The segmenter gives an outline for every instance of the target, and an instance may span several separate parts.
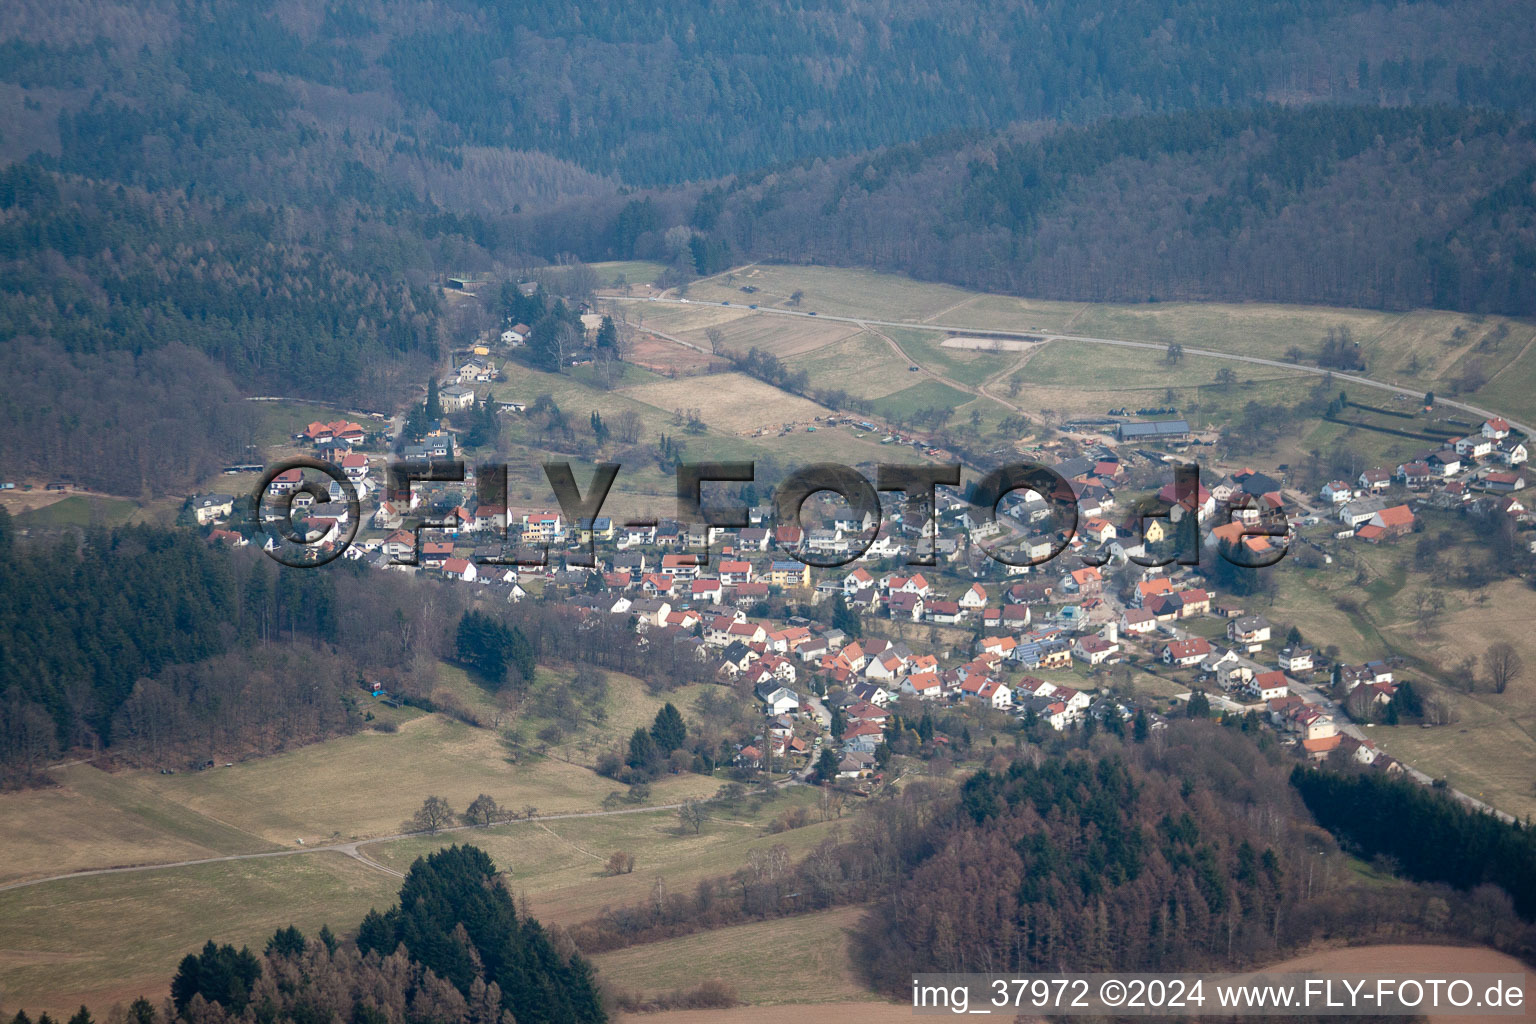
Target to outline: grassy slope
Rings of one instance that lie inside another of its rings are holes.
[[[276,928],[292,923],[311,933],[327,922],[350,931],[370,907],[388,905],[398,880],[338,853],[317,854],[69,880],[0,893],[0,974],[4,974],[6,1006],[71,1012],[84,1001],[97,1011],[144,994],[155,1000],[166,991],[178,960],[211,937],[258,949]]]
[[[870,997],[856,980],[847,951],[848,936],[856,929],[864,908],[852,907],[789,918],[737,926],[599,955],[595,959],[604,979],[620,988],[652,993],[693,986],[712,976],[727,981],[747,1003],[770,1004],[838,1002]]]

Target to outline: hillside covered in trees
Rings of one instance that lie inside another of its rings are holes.
[[[0,16],[0,371],[19,385],[0,398],[0,437],[9,473],[36,476],[64,466],[77,483],[125,495],[188,486],[253,440],[239,395],[282,393],[392,412],[446,349],[489,327],[495,312],[444,301],[437,285],[450,272],[516,278],[552,260],[650,257],[674,264],[677,280],[758,259],[864,265],[1003,292],[1084,300],[1247,299],[1536,314],[1536,81],[1528,67],[1536,26],[1497,0],[1233,5],[1213,0],[1066,3],[735,3],[520,5],[300,1],[272,9],[234,3],[49,4],[23,0]],[[54,383],[97,402],[58,402]]]
[[[633,199],[601,221],[561,214],[526,218],[548,246],[598,257],[632,254],[667,259],[669,230],[696,237],[684,267],[711,274],[745,258],[869,266],[1001,293],[1090,301],[1261,300],[1397,308],[1426,306],[1529,316],[1536,308],[1536,127],[1510,114],[1445,107],[1310,106],[1204,110],[1103,120],[1087,126],[1033,127],[985,140],[930,139],[863,156],[737,176],[692,198],[669,192]]]
[[[59,541],[11,541],[9,517],[0,512],[0,673],[0,787],[37,781],[60,750],[100,748],[139,765],[180,767],[220,752],[270,752],[357,729],[363,720],[351,696],[362,678],[408,681],[414,657],[446,653],[458,602],[450,589],[431,602],[404,578],[366,579],[361,568],[314,573],[277,566],[258,552],[215,549],[191,532],[134,527]]]
[[[912,860],[861,931],[861,962],[874,985],[894,995],[909,986],[913,972],[1001,972],[1057,969],[1167,971],[1250,966],[1319,940],[1361,942],[1399,934],[1402,929],[1492,943],[1528,957],[1536,946],[1536,932],[1510,899],[1524,884],[1509,873],[1483,885],[1490,872],[1468,879],[1449,878],[1455,863],[1443,860],[1439,872],[1409,866],[1410,876],[1457,887],[1359,886],[1328,835],[1313,825],[1287,773],[1288,761],[1274,744],[1255,740],[1238,727],[1173,724],[1144,743],[1097,743],[1068,756],[1017,757],[967,779],[951,812],[928,827],[928,853]],[[1301,792],[1329,828],[1360,805],[1320,796],[1326,786],[1383,788],[1370,778],[1353,784],[1327,773],[1309,773]],[[1384,807],[1372,820],[1398,813]],[[1450,802],[1425,792],[1423,800]]]

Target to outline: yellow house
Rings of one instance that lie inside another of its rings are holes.
[[[769,571],[767,581],[770,585],[784,587],[809,587],[811,583],[810,565],[792,560],[772,561]]]
[[[592,543],[596,540],[609,541],[615,537],[615,530],[611,518],[607,517],[600,517],[595,520],[582,520],[578,530],[579,539],[583,545]]]

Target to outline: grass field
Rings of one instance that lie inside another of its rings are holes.
[[[74,879],[0,893],[0,972],[7,1007],[71,1012],[83,1002],[98,1011],[143,994],[155,1001],[165,993],[180,958],[212,938],[259,950],[274,930],[290,923],[311,934],[326,922],[340,933],[351,932],[370,907],[387,907],[398,887],[398,880],[339,853],[316,854]]]
[[[742,302],[843,316],[896,320],[920,320],[973,298],[975,294],[952,286],[914,281],[897,275],[839,268],[758,264],[735,273],[732,281],[719,277],[690,286],[689,296],[697,300]],[[790,298],[797,290],[803,294],[798,306],[790,306]],[[739,291],[745,285],[759,289],[751,295]]]
[[[112,776],[86,764],[55,770],[56,788],[21,791],[0,795],[0,834],[5,835],[5,856],[0,861],[0,884],[77,870],[209,857],[274,848],[270,843],[196,813],[141,788],[135,777]]]
[[[774,835],[763,826],[792,805],[810,800],[809,790],[780,795],[755,810],[752,806],[714,812],[721,816],[706,823],[699,834],[681,832],[675,812],[665,811],[545,821],[522,821],[453,836],[452,841],[469,842],[486,850],[520,893],[526,893],[537,917],[549,923],[569,924],[594,917],[606,907],[615,907],[646,899],[659,879],[669,891],[691,890],[701,878],[728,875],[744,866],[751,851],[783,844],[796,860],[835,832],[839,822],[822,822]],[[415,858],[436,849],[451,837],[418,837],[368,845],[369,858],[405,872]],[[612,876],[604,870],[609,855],[622,849],[636,858],[634,873]]]
[[[741,284],[753,284],[761,290],[750,300],[782,308],[796,289],[804,293],[798,309],[836,315],[931,323],[945,327],[1050,332],[1167,343],[1267,358],[1282,358],[1293,345],[1313,355],[1330,329],[1347,327],[1364,351],[1370,375],[1410,387],[1436,388],[1445,394],[1473,359],[1482,363],[1490,382],[1469,397],[1522,419],[1536,415],[1536,326],[1528,321],[1436,310],[1402,312],[1264,303],[1182,303],[1098,304],[1029,299],[978,293],[876,272],[822,267],[756,265],[737,273],[730,285],[722,277],[696,286],[691,294],[700,299],[739,301]],[[918,361],[957,380],[974,381],[946,370],[927,353],[908,350]],[[1106,363],[1119,363],[1123,353],[1100,357]]]
[[[227,768],[170,776],[143,776],[146,788],[180,805],[288,847],[303,838],[306,843],[394,834],[428,794],[442,795],[458,810],[483,791],[509,807],[535,806],[546,813],[593,810],[616,785],[585,768],[546,758],[514,765],[496,734],[430,715],[404,725],[397,734],[361,733]],[[697,776],[677,776],[656,783],[652,799],[658,803],[714,793],[715,785]]]
[[[629,286],[647,285],[655,281],[665,269],[665,265],[653,261],[635,260],[598,262],[589,265],[596,274],[601,286],[605,288],[612,286],[616,280],[622,277]]]
[[[974,396],[936,380],[926,379],[916,384],[878,399],[873,404],[876,413],[885,418],[903,419],[922,410],[937,408],[958,409],[973,401]]]
[[[785,358],[822,348],[857,334],[861,329],[855,325],[837,321],[767,315],[754,312],[742,305],[723,306],[715,303],[695,303],[690,305],[632,303],[620,305],[620,313],[643,330],[651,330],[682,339],[710,351],[715,348],[707,333],[713,328],[721,334],[720,347],[743,352],[755,347]]]
[[[941,347],[945,335],[909,329],[883,328],[883,332],[896,341],[913,361],[936,373],[961,383],[974,386],[1020,362],[1021,354],[1013,352],[994,352],[947,348]]]
[[[1127,408],[1135,419],[1135,409],[1172,407],[1197,427],[1226,424],[1249,402],[1292,405],[1302,400],[1318,382],[1315,376],[1256,367],[1237,366],[1237,383],[1225,386],[1215,384],[1215,375],[1221,368],[1233,366],[1220,360],[1186,355],[1177,365],[1168,368],[1159,352],[1117,349],[1112,359],[1098,346],[1052,341],[1030,358],[1016,377],[1022,382],[1018,394],[1008,399],[1026,409],[1049,410],[1060,416],[1105,415],[1112,409]],[[1009,394],[1001,381],[993,393]],[[1303,423],[1291,424],[1292,431],[1299,431]]]
[[[756,1004],[775,1004],[847,1001],[870,996],[854,976],[847,949],[849,936],[856,928],[865,909],[853,907],[732,927],[594,956],[603,980],[620,988],[652,993],[692,987],[711,976],[729,982],[744,1001]]]
[[[142,509],[136,502],[126,499],[92,495],[72,494],[59,500],[19,514],[15,519],[18,527],[56,528],[70,526],[85,527],[89,526],[114,527],[143,519]]]
[[[283,400],[271,402],[252,402],[248,405],[256,411],[259,418],[255,443],[263,447],[268,447],[290,443],[294,434],[303,430],[312,421],[330,422],[342,418],[355,419],[332,407],[310,403]],[[361,421],[365,429],[372,429],[372,421]]]
[[[258,947],[273,930],[291,922],[310,933],[326,922],[341,935],[350,934],[367,909],[389,905],[400,881],[341,853],[317,851],[282,857],[66,879],[0,893],[0,967],[7,1003],[35,1009],[71,1009],[84,1000],[94,1007],[163,993],[178,959],[210,938]],[[727,875],[744,865],[751,850],[782,844],[795,859],[838,830],[839,821],[819,823],[776,835],[763,826],[790,806],[812,802],[815,794],[800,788],[717,812],[698,835],[682,831],[673,811],[647,811],[606,817],[521,821],[482,830],[369,844],[368,859],[404,872],[417,857],[452,842],[470,842],[488,851],[543,922],[569,924],[595,916],[605,908],[646,898],[660,880],[665,888],[691,888],[700,878]],[[623,848],[637,859],[634,873],[609,877],[602,867],[610,853]],[[209,847],[162,848],[163,856],[206,856],[219,849],[211,837]],[[719,781],[692,776],[698,796],[716,791]],[[209,824],[182,826],[207,831]]]
[[[878,398],[910,386],[915,377],[908,369],[909,364],[895,353],[886,342],[868,331],[812,352],[795,356],[788,360],[791,367],[808,372],[816,388],[840,389],[860,398]]]

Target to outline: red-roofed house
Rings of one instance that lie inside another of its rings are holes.
[[[1161,658],[1166,663],[1182,667],[1188,667],[1198,664],[1212,652],[1211,644],[1203,638],[1196,638],[1169,642],[1163,649]]]
[[[465,558],[446,558],[442,564],[442,569],[445,575],[467,582],[473,581],[476,577],[476,566]]]

